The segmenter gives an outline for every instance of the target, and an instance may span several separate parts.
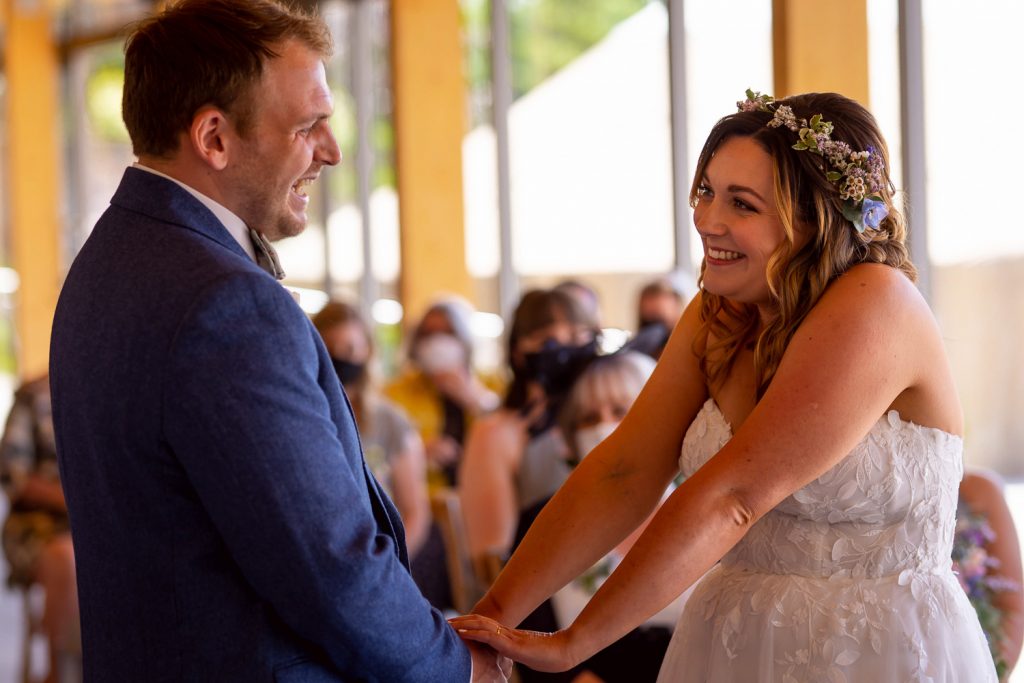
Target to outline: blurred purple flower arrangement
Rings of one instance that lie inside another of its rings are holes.
[[[989,556],[985,546],[995,540],[995,534],[984,516],[974,514],[962,506],[958,510],[952,553],[953,569],[970,602],[976,611],[989,645],[1001,681],[1005,673],[1007,665],[1000,655],[999,646],[1001,638],[1001,611],[992,603],[996,593],[1020,590],[1020,586],[1010,580],[990,574],[999,566],[999,559]]]

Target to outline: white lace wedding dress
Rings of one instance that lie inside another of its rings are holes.
[[[846,458],[814,482],[794,493],[761,519],[697,586],[683,613],[662,666],[658,683],[896,683],[917,682],[952,683],[996,682],[994,666],[976,615],[952,572],[950,560],[958,487],[962,474],[962,443],[959,437],[902,421],[896,411],[889,411]],[[708,401],[687,431],[679,464],[684,475],[691,475],[731,439],[731,428],[713,400]]]

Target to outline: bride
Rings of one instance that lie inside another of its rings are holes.
[[[586,458],[543,511],[474,614],[451,620],[459,632],[537,670],[568,669],[638,626],[699,579],[675,632],[658,679],[662,682],[995,681],[995,672],[980,626],[949,565],[958,485],[962,472],[962,414],[936,322],[913,282],[916,272],[907,255],[905,225],[893,201],[886,146],[872,116],[858,103],[837,94],[804,94],[780,100],[748,91],[737,112],[718,121],[702,150],[690,196],[704,250],[700,292],[685,310],[650,381],[616,431]],[[679,470],[687,478],[663,505],[637,543],[571,626],[552,634],[512,629],[539,604],[608,552],[650,514]]]

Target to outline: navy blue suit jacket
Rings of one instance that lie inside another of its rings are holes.
[[[398,514],[365,466],[352,413],[319,335],[287,291],[250,259],[210,211],[175,183],[138,169],[128,169],[111,203],[72,265],[57,305],[51,348],[51,385],[59,463],[71,519],[78,572],[86,680],[99,682],[230,681],[249,683],[276,681],[469,681],[470,654],[440,614],[424,600],[409,574],[402,526]]]

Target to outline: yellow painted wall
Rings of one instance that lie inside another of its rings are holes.
[[[401,227],[401,294],[407,321],[417,318],[438,293],[453,293],[472,299],[472,282],[465,265],[465,250],[461,147],[466,128],[466,98],[462,67],[462,46],[458,0],[394,0],[391,4],[392,38],[392,57],[397,177]]]
[[[819,91],[832,91],[839,92],[868,106],[869,102],[868,69],[868,37],[866,0],[773,0],[773,33],[775,96],[782,97],[803,92]]]
[[[4,59],[7,83],[5,122],[8,145],[7,167],[10,229],[10,265],[18,271],[22,283],[16,297],[15,322],[18,342],[19,368],[22,377],[30,377],[47,370],[51,324],[60,282],[59,250],[61,189],[60,144],[57,91],[59,76],[57,52],[50,31],[50,19],[44,2],[3,0],[6,15]]]

